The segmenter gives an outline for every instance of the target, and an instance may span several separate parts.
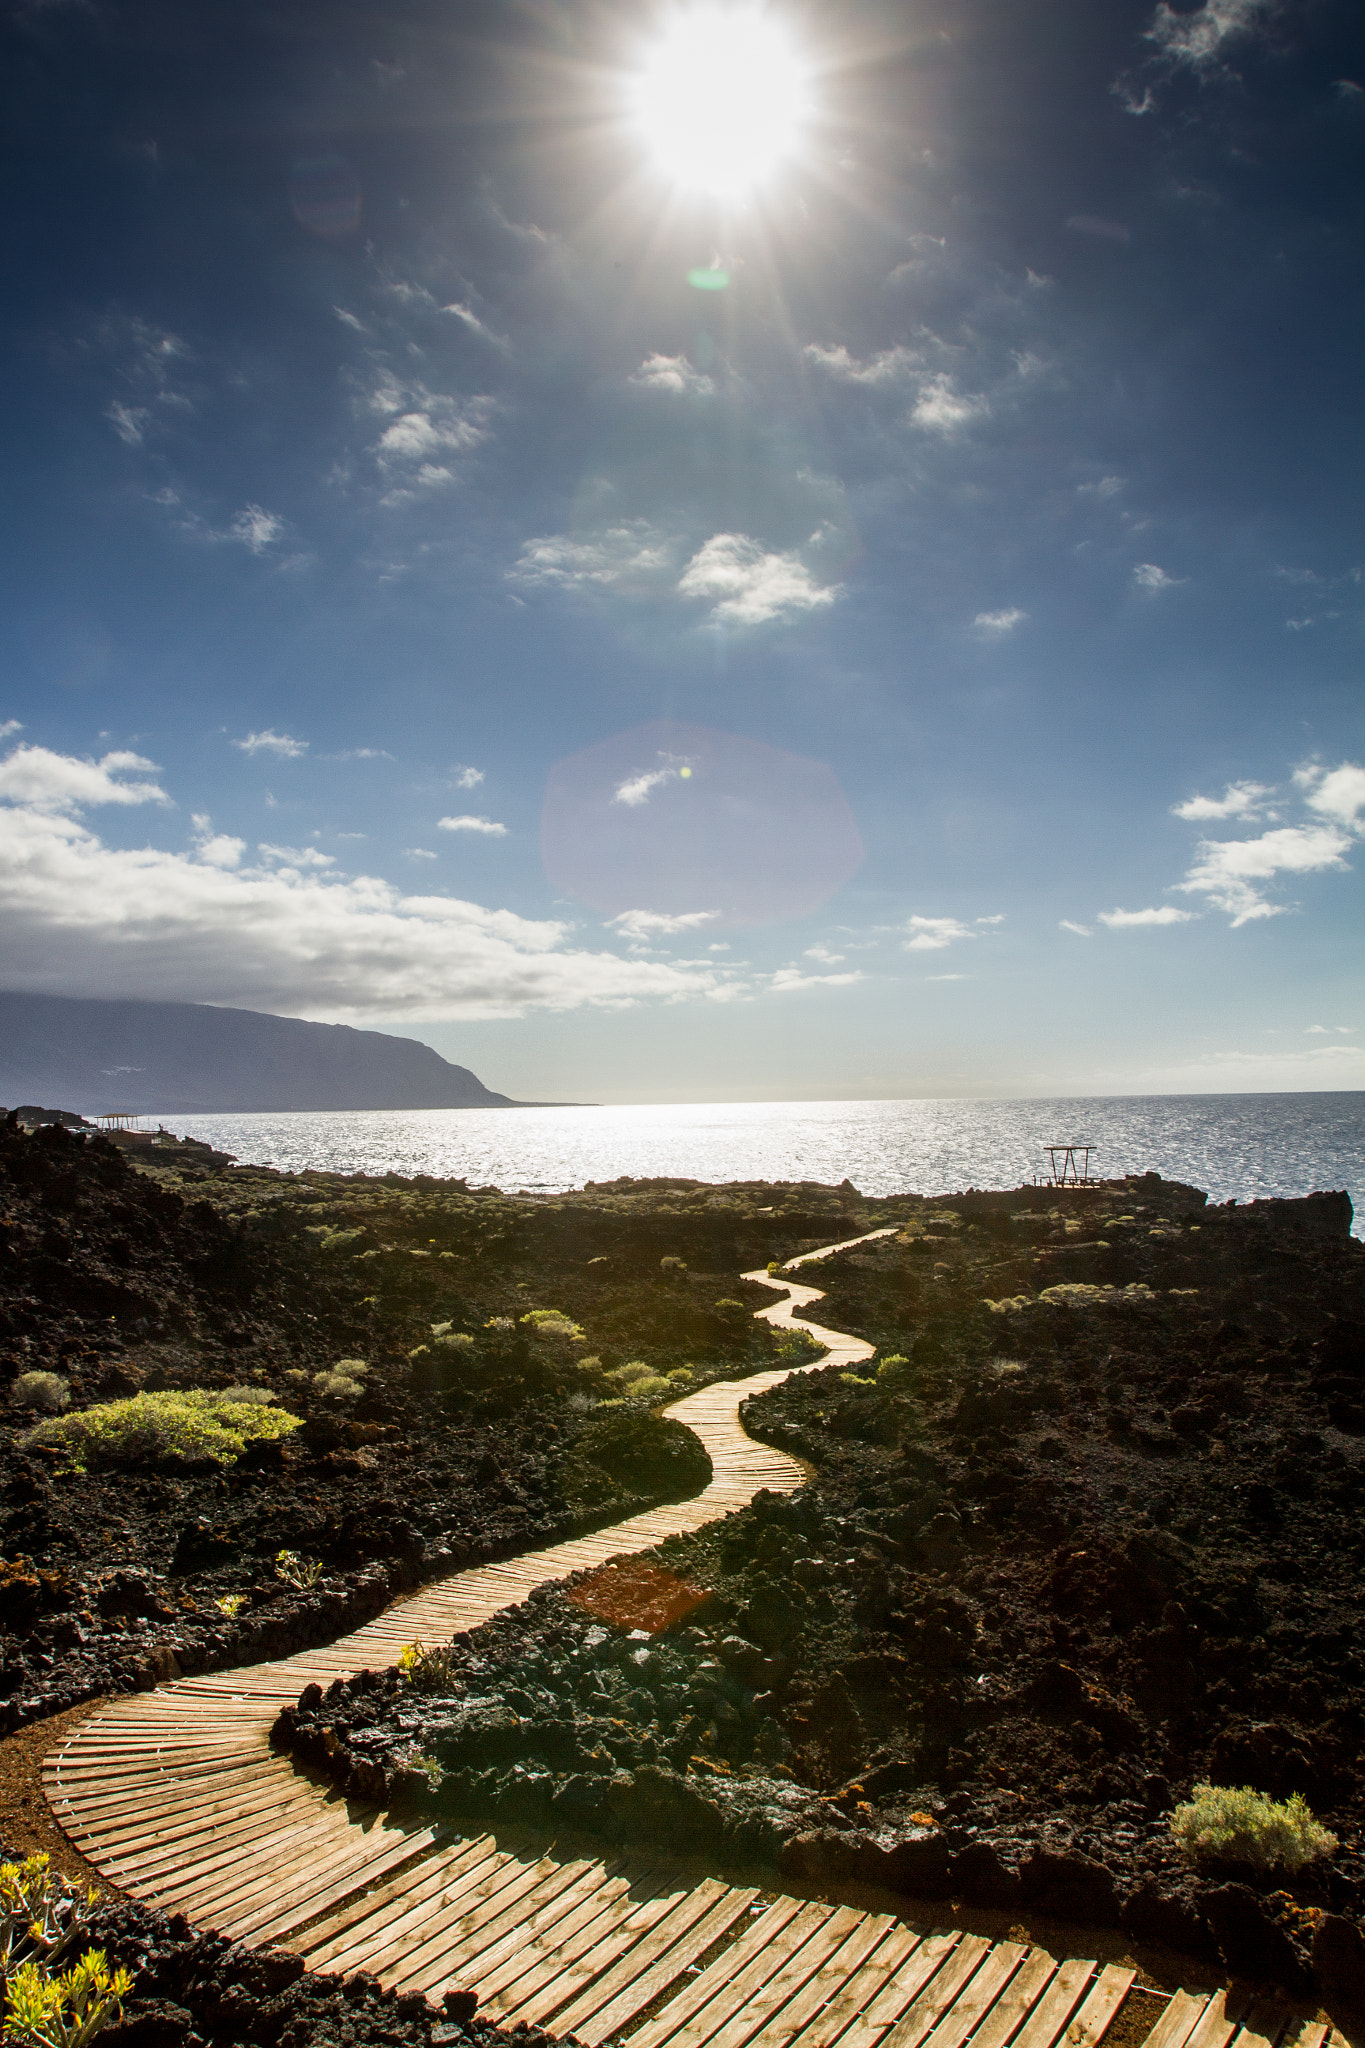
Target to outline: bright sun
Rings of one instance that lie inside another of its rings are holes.
[[[792,153],[808,113],[807,72],[782,25],[758,7],[699,5],[679,14],[652,49],[631,82],[630,99],[635,122],[662,169],[679,184],[726,198],[739,197],[761,181]]]

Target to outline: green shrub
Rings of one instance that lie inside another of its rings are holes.
[[[54,1372],[37,1370],[24,1373],[17,1378],[11,1391],[11,1399],[15,1405],[52,1414],[59,1412],[68,1406],[70,1397],[69,1381]]]
[[[53,1446],[65,1451],[70,1470],[133,1465],[172,1465],[205,1460],[224,1465],[234,1462],[252,1441],[281,1438],[299,1428],[299,1419],[274,1406],[259,1406],[226,1397],[222,1391],[194,1390],[146,1392],[39,1422],[21,1438],[22,1447]]]
[[[254,1385],[237,1384],[222,1390],[222,1399],[227,1402],[245,1405],[262,1407],[271,1405],[273,1398],[268,1388]]]
[[[885,1388],[893,1390],[898,1386],[908,1383],[911,1376],[910,1360],[904,1354],[890,1354],[877,1363],[876,1380]]]
[[[527,1328],[529,1334],[542,1339],[561,1339],[576,1342],[586,1342],[585,1332],[573,1320],[561,1311],[552,1309],[537,1309],[524,1314],[520,1319],[521,1324]]]
[[[1169,1826],[1180,1850],[1191,1862],[1216,1861],[1245,1863],[1264,1871],[1278,1866],[1291,1873],[1336,1848],[1338,1838],[1317,1821],[1302,1796],[1296,1793],[1281,1803],[1249,1787],[1236,1789],[1201,1783],[1195,1785],[1193,1798],[1175,1809]]]
[[[345,1402],[357,1400],[363,1391],[362,1379],[369,1371],[369,1365],[361,1359],[345,1358],[337,1361],[334,1368],[313,1375],[313,1389],[324,1397]]]

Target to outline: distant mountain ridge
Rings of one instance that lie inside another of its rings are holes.
[[[447,1061],[421,1041],[244,1010],[185,1003],[64,997],[0,992],[0,1103],[56,1103],[89,1114],[117,1111],[143,1113],[370,1109],[375,1110],[516,1106],[512,1098],[487,1089],[470,1070]]]

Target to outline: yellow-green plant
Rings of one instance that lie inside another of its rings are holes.
[[[215,1604],[219,1611],[229,1619],[235,1619],[246,1603],[246,1594],[234,1593],[216,1597]]]
[[[76,1888],[52,1871],[47,1852],[36,1852],[23,1860],[0,1863],[0,1977],[7,1977],[22,1960],[55,1961],[76,1936],[98,1896],[93,1887]]]
[[[285,1548],[277,1553],[275,1561],[276,1574],[285,1583],[298,1590],[306,1590],[316,1585],[322,1576],[323,1566],[319,1560],[304,1557],[293,1550]]]
[[[427,1650],[419,1640],[404,1646],[399,1655],[397,1666],[400,1676],[417,1690],[435,1693],[449,1692],[457,1681],[458,1673],[453,1644]]]
[[[562,1339],[574,1342],[586,1342],[585,1332],[573,1320],[562,1311],[551,1309],[537,1309],[524,1314],[519,1320],[523,1326],[527,1326],[530,1334],[543,1339]]]
[[[109,1969],[105,1952],[91,1948],[63,1974],[52,1974],[36,1961],[25,1962],[7,1978],[5,2040],[19,2048],[84,2048],[107,2022],[118,2017],[133,1980],[125,1968]]]
[[[218,1391],[193,1389],[147,1392],[43,1420],[21,1437],[23,1447],[49,1446],[64,1451],[70,1471],[128,1464],[170,1465],[204,1461],[225,1465],[235,1461],[251,1441],[283,1438],[299,1427],[299,1419],[278,1407],[247,1402]]]
[[[1281,1803],[1247,1786],[1239,1789],[1198,1783],[1190,1801],[1176,1807],[1169,1826],[1179,1849],[1191,1862],[1217,1861],[1245,1863],[1262,1870],[1280,1867],[1291,1873],[1337,1847],[1338,1837],[1316,1820],[1301,1794],[1295,1793]]]

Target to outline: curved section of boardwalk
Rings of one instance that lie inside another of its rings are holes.
[[[318,1969],[373,1972],[386,1986],[438,1998],[449,1988],[476,1991],[482,2010],[508,2024],[526,2020],[595,2045],[627,2037],[640,2048],[988,2048],[1088,2048],[1103,2032],[1133,1980],[1133,1970],[1055,1959],[1038,1949],[956,1933],[920,1936],[892,1917],[788,1896],[762,1903],[754,1890],[686,1878],[640,1857],[577,1861],[530,1837],[457,1837],[452,1829],[407,1824],[345,1799],[269,1749],[270,1723],[307,1686],[394,1662],[402,1645],[471,1628],[548,1582],[647,1548],[744,1506],[760,1488],[793,1491],[805,1476],[795,1461],[748,1438],[738,1420],[740,1402],[787,1377],[785,1370],[706,1387],[667,1410],[697,1432],[713,1460],[713,1482],[694,1500],[633,1517],[604,1532],[443,1579],[327,1648],[227,1673],[182,1681],[95,1713],[44,1766],[46,1793],[58,1821],[87,1858],[130,1895],[250,1944],[285,1943]],[[1258,2013],[1211,2024],[1204,2000],[1170,2008],[1159,2048],[1234,2048],[1239,2032],[1277,2039]],[[777,1326],[820,1297],[818,1290],[759,1272],[745,1276],[787,1290],[787,1298],[758,1313]],[[825,1364],[866,1362],[874,1347],[824,1330]],[[1305,2031],[1299,2048],[1321,2048],[1327,2029]]]

